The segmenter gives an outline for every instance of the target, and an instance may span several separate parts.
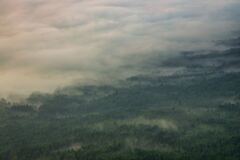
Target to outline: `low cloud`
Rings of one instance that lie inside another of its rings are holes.
[[[202,2],[198,1],[178,0],[163,1],[153,0],[145,1],[141,0],[135,1],[117,0],[113,1],[107,0],[71,0],[67,1],[61,0],[37,0],[33,1],[27,0],[17,0],[13,2],[6,0],[0,0],[0,72],[1,74],[0,85],[1,90],[0,95],[6,95],[10,93],[27,94],[37,90],[42,91],[51,91],[60,86],[64,86],[76,82],[82,83],[95,82],[110,82],[116,80],[125,78],[143,72],[144,63],[156,55],[160,55],[159,63],[170,57],[175,56],[182,51],[202,50],[215,49],[217,46],[212,41],[234,36],[234,31],[239,30],[239,12],[236,8],[240,7],[240,3],[236,0],[224,1],[209,0]]]

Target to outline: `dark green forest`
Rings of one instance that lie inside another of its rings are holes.
[[[3,99],[0,102],[0,159],[3,160],[181,160],[209,160],[239,160],[240,156],[240,73],[224,73],[217,71],[211,72],[204,72],[167,76],[158,76],[142,75],[129,78],[116,85],[106,85],[72,86],[56,90],[53,94],[34,93],[28,97],[24,103],[13,103]]]

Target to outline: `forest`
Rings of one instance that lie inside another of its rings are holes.
[[[240,73],[224,73],[216,71],[211,72],[200,72],[196,74],[187,74],[168,76],[141,75],[128,78],[117,85],[104,85],[72,86],[59,89],[52,94],[32,93],[23,103],[13,103],[3,99],[0,102],[0,159],[5,160],[123,160],[181,160],[185,159],[204,160],[238,160],[240,156]]]

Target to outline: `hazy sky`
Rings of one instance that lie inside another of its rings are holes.
[[[222,39],[233,36],[236,31],[239,31],[240,17],[240,4],[239,0],[132,0],[0,0],[0,96],[4,96],[12,93],[27,94],[33,91],[51,91],[59,86],[63,86],[74,83],[97,82],[108,82],[142,72],[142,65],[145,60],[156,54],[162,55],[162,60],[177,54],[182,51],[215,49],[213,41]]]

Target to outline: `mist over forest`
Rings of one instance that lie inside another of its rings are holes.
[[[146,160],[155,159],[238,159],[240,155],[240,98],[239,47],[239,42],[233,45],[231,39],[220,43],[231,47],[223,51],[183,52],[177,57],[167,59],[159,66],[156,58],[146,65],[150,73],[133,76],[110,85],[73,85],[55,90],[52,94],[46,94],[39,92],[32,93],[28,98],[21,102],[15,103],[2,99],[0,105],[0,123],[1,159],[6,160],[18,159],[23,160],[35,159],[40,160],[64,159],[68,160],[87,159],[141,159]],[[159,67],[175,71],[170,74],[161,74]],[[175,68],[184,68],[179,71]]]
[[[58,0],[18,0],[14,1],[0,0],[0,160],[240,160],[240,33],[239,29],[240,21],[239,2],[235,0],[207,0],[203,2],[183,0],[151,0],[147,1],[105,0],[72,0],[68,1]]]

